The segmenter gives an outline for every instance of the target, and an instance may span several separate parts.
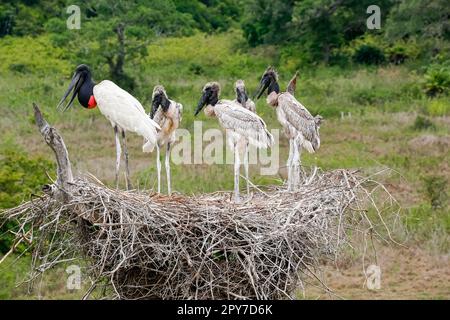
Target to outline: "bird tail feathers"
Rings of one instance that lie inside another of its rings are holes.
[[[142,148],[143,152],[148,153],[152,152],[154,150],[155,144],[155,143],[149,140],[147,140],[143,146]]]
[[[248,135],[249,143],[257,147],[258,148],[267,148],[271,147],[274,143],[274,139],[271,133],[267,130],[262,131],[261,129],[261,131],[256,134],[257,135],[251,134]]]
[[[143,152],[144,152],[148,153],[153,151],[155,146],[157,142],[157,131],[161,129],[159,125],[149,117],[147,119],[146,125],[142,133],[146,141],[143,146]]]

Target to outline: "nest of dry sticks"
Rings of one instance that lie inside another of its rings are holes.
[[[367,209],[373,189],[381,186],[353,171],[338,170],[324,173],[316,172],[295,192],[287,192],[282,188],[273,187],[265,191],[259,190],[248,203],[237,205],[230,202],[228,193],[218,193],[192,197],[173,196],[165,197],[136,192],[124,192],[110,189],[91,178],[76,179],[70,189],[70,201],[64,204],[47,195],[5,212],[7,218],[17,220],[19,227],[18,236],[34,244],[34,268],[36,275],[63,261],[81,255],[88,260],[88,271],[94,284],[105,280],[112,288],[113,297],[124,299],[158,298],[163,299],[229,299],[238,298],[271,299],[290,298],[301,283],[303,274],[309,277],[321,258],[334,256],[348,243],[347,231],[352,230],[365,234],[374,227],[367,215]]]
[[[296,290],[307,277],[315,276],[314,271],[323,257],[335,258],[340,249],[349,244],[348,232],[366,234],[380,226],[388,230],[380,208],[393,208],[395,201],[381,184],[355,171],[345,170],[322,172],[316,169],[305,175],[303,183],[297,192],[287,192],[284,187],[271,187],[264,190],[254,189],[253,197],[247,203],[237,204],[230,202],[228,193],[217,193],[191,197],[183,196],[166,197],[143,192],[112,190],[91,176],[76,178],[67,182],[45,186],[44,195],[3,213],[6,218],[17,222],[16,243],[28,242],[33,253],[31,280],[56,265],[81,256],[86,262],[86,267],[93,284],[86,292],[87,297],[97,285],[104,283],[110,289],[105,292],[109,298],[132,299],[274,299],[293,298]],[[48,145],[57,134],[53,128],[40,127]],[[59,179],[63,174],[64,161],[58,159]],[[384,199],[380,206],[375,205],[380,199]],[[381,190],[385,196],[375,195]],[[367,213],[371,206],[373,213]],[[378,217],[376,224],[373,217]]]

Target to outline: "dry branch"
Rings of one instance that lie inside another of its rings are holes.
[[[58,162],[58,186],[48,186],[48,190],[60,190],[61,185],[66,195],[63,202],[54,192],[48,192],[40,199],[25,203],[5,212],[6,217],[18,223],[17,238],[33,239],[33,270],[32,279],[62,261],[81,256],[87,261],[87,270],[94,284],[104,281],[110,289],[109,297],[125,299],[157,298],[162,299],[234,299],[238,298],[269,299],[293,298],[294,292],[306,275],[310,276],[322,258],[336,258],[338,253],[348,242],[348,231],[365,235],[378,230],[377,214],[381,216],[381,208],[394,208],[395,200],[385,193],[383,206],[375,207],[375,218],[369,218],[367,211],[376,197],[374,192],[384,189],[370,177],[365,177],[353,170],[339,170],[325,172],[315,169],[305,178],[305,182],[297,192],[286,192],[284,187],[269,187],[262,192],[256,191],[250,202],[242,204],[230,203],[228,193],[207,194],[196,197],[177,196],[167,197],[141,192],[111,190],[97,180],[87,177],[80,177],[72,180],[67,152],[60,136],[41,118],[39,109],[35,106],[36,119],[46,141],[55,152]],[[60,144],[57,149],[52,143]],[[94,290],[92,285],[87,294]]]

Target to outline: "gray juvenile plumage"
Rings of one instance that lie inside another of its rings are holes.
[[[268,67],[262,76],[260,86],[256,94],[258,99],[266,89],[268,95],[266,100],[269,105],[276,108],[277,117],[279,122],[282,126],[286,135],[290,142],[290,147],[289,158],[287,163],[288,169],[288,189],[292,190],[298,179],[301,148],[305,148],[308,152],[313,153],[319,149],[320,145],[320,138],[319,131],[322,118],[320,115],[313,117],[310,112],[294,97],[298,73],[296,73],[289,83],[287,88],[287,92],[280,92],[278,81],[278,75],[273,67]],[[295,170],[295,176],[295,180],[292,179],[292,170]]]
[[[209,82],[204,86],[200,100],[194,115],[199,113],[202,108],[206,106],[205,113],[208,116],[217,118],[222,128],[226,129],[229,145],[234,150],[235,156],[235,168],[234,198],[235,202],[240,202],[239,189],[239,171],[240,165],[239,152],[239,148],[242,143],[245,145],[250,144],[260,148],[265,148],[270,147],[273,143],[273,137],[267,129],[265,122],[259,116],[243,107],[238,101],[226,100],[219,100],[220,90],[220,85],[216,82]]]
[[[183,105],[181,104],[169,99],[163,86],[158,85],[154,87],[152,95],[152,108],[150,114],[150,116],[161,128],[157,135],[157,167],[158,189],[159,194],[161,190],[161,171],[160,148],[166,145],[166,151],[165,166],[166,170],[168,194],[171,194],[170,156],[171,146],[176,141],[176,130],[179,126],[182,118]]]

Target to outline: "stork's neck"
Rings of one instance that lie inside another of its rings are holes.
[[[161,103],[160,104],[162,108],[163,112],[167,112],[168,111],[171,104],[171,102],[168,98],[164,97],[165,98],[161,99]]]
[[[268,88],[268,93],[270,96],[270,93],[274,92],[278,94],[279,92],[280,94],[280,88],[276,80],[275,80],[271,82]]]
[[[219,100],[218,95],[216,92],[211,98],[209,102],[209,105],[214,106],[218,103]]]
[[[245,91],[242,91],[241,95],[240,93],[239,95],[239,90],[236,95],[236,100],[241,104],[243,104],[247,102],[248,101],[248,97]]]
[[[85,79],[79,90],[78,95],[78,100],[81,105],[86,108],[92,108],[96,106],[95,97],[94,99],[93,90],[95,84],[91,78],[92,77],[88,74]]]

